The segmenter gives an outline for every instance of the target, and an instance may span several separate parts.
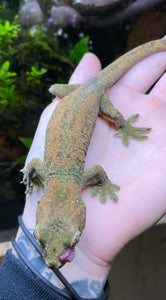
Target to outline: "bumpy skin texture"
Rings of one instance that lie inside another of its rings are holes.
[[[110,65],[93,78],[89,80],[83,85],[54,85],[49,89],[53,94],[64,97],[56,107],[48,123],[46,132],[44,161],[42,162],[38,159],[33,159],[23,171],[24,175],[23,180],[27,187],[26,191],[27,193],[37,189],[40,182],[44,185],[45,193],[38,201],[36,228],[35,234],[41,246],[43,257],[47,266],[55,268],[60,267],[66,262],[60,258],[65,252],[77,243],[85,225],[86,215],[86,207],[81,198],[81,190],[88,185],[94,185],[92,196],[99,194],[101,202],[105,202],[108,195],[112,201],[117,201],[118,197],[114,191],[119,190],[119,187],[111,182],[101,166],[96,165],[84,171],[85,158],[98,114],[112,122],[116,125],[117,131],[116,136],[120,136],[124,145],[129,146],[129,139],[144,140],[148,137],[146,135],[150,130],[150,128],[143,128],[133,127],[131,123],[137,120],[139,114],[129,117],[126,121],[123,117],[113,106],[107,97],[104,93],[105,89],[111,86],[118,80],[137,62],[153,53],[166,50],[166,40],[157,40],[142,45],[124,55]]]

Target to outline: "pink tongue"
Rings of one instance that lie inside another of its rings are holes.
[[[74,259],[75,255],[75,252],[74,247],[70,247],[72,248],[67,249],[65,253],[64,254],[60,256],[60,260],[64,262],[70,262]]]

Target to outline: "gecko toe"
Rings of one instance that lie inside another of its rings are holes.
[[[126,146],[130,145],[129,144],[129,140],[132,139],[134,139],[139,141],[143,141],[147,139],[146,133],[147,134],[150,132],[151,128],[141,127],[134,127],[131,123],[136,121],[138,119],[139,115],[138,114],[130,116],[127,120],[126,119],[124,126],[120,128],[119,129],[114,135],[122,138],[122,143]]]

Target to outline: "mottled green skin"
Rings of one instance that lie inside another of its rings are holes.
[[[100,193],[100,201],[105,202],[108,194],[113,201],[117,201],[117,197],[114,191],[118,191],[119,187],[111,183],[106,174],[101,166],[94,166],[84,172],[85,158],[98,114],[114,123],[118,130],[117,135],[122,137],[122,140],[125,145],[129,145],[129,139],[145,140],[150,128],[139,128],[131,126],[131,122],[136,121],[138,115],[132,116],[127,120],[115,109],[107,97],[104,93],[105,89],[111,86],[125,74],[132,66],[145,57],[153,53],[166,50],[166,40],[158,40],[143,45],[126,54],[107,67],[96,76],[80,86],[76,85],[71,86],[55,85],[50,88],[51,92],[56,95],[66,96],[59,103],[53,113],[48,123],[46,132],[44,160],[42,163],[39,159],[33,159],[24,170],[24,176],[23,180],[27,186],[27,193],[38,186],[40,181],[44,185],[45,193],[38,201],[36,228],[36,237],[40,243],[43,256],[48,267],[60,267],[65,263],[60,260],[60,256],[69,248],[78,242],[79,237],[83,230],[85,225],[86,213],[86,207],[81,198],[81,190],[88,185],[95,185],[93,192],[93,197]]]

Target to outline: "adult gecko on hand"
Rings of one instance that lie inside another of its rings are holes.
[[[166,40],[159,40],[144,44],[124,55],[110,65],[93,78],[89,80],[83,85],[54,85],[49,89],[53,94],[64,97],[57,106],[51,117],[47,127],[45,142],[45,146],[44,161],[42,162],[38,159],[33,159],[24,170],[24,176],[23,180],[27,186],[26,193],[30,192],[38,186],[41,181],[45,189],[45,193],[38,201],[36,228],[35,236],[39,240],[43,256],[48,267],[60,267],[67,261],[73,260],[73,247],[78,241],[81,234],[84,228],[86,216],[86,207],[81,198],[81,190],[88,185],[94,185],[93,196],[100,194],[100,201],[105,202],[108,195],[112,201],[117,201],[117,195],[114,193],[120,188],[109,180],[105,172],[101,166],[96,165],[84,171],[85,158],[98,114],[107,119],[115,124],[118,130],[115,136],[121,136],[123,144],[127,146],[129,143],[129,139],[144,140],[148,137],[146,135],[150,130],[150,128],[143,128],[133,127],[131,123],[137,120],[138,114],[132,116],[125,120],[118,110],[116,110],[109,100],[104,92],[106,88],[111,86],[121,78],[131,67],[144,58],[156,52],[166,50]]]

